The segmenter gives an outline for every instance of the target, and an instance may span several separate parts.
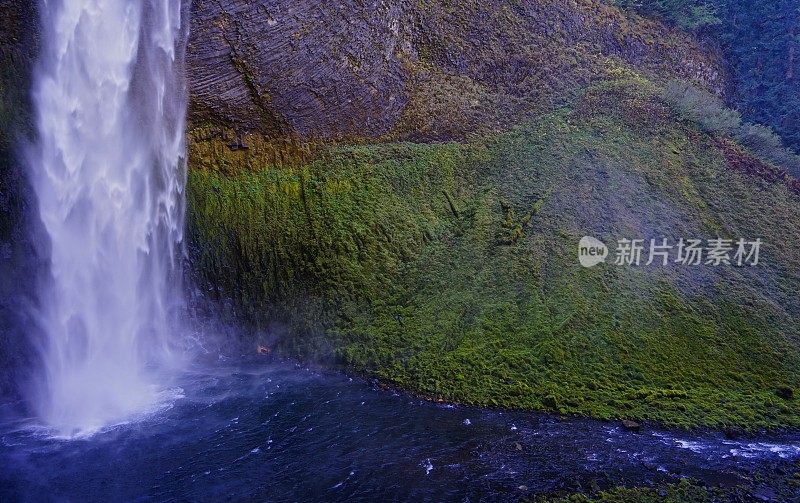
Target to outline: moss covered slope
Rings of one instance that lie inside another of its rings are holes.
[[[257,324],[279,319],[294,329],[278,343],[292,352],[308,355],[328,351],[349,364],[402,387],[435,398],[482,405],[540,409],[605,418],[634,418],[681,426],[752,427],[800,426],[800,405],[777,390],[800,387],[800,349],[797,319],[800,258],[793,237],[800,235],[798,197],[787,186],[734,170],[738,162],[759,163],[735,144],[716,139],[677,119],[647,81],[633,76],[592,86],[573,102],[509,132],[468,144],[393,144],[330,148],[299,166],[276,166],[259,148],[233,153],[212,142],[194,142],[190,178],[190,211],[194,258],[201,280]],[[760,267],[661,266],[581,268],[577,260],[577,242],[585,234],[612,243],[621,238],[762,238],[765,243]]]

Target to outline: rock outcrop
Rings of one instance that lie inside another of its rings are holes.
[[[210,120],[248,130],[256,129],[271,134],[310,137],[336,137],[384,133],[394,125],[408,100],[406,90],[409,78],[403,61],[413,58],[408,2],[366,2],[358,0],[323,2],[305,0],[233,1],[200,0],[192,3],[192,33],[188,51],[188,72],[191,84],[192,116],[195,121]]]
[[[36,332],[30,314],[36,302],[35,287],[37,279],[44,269],[42,260],[44,243],[34,237],[38,225],[35,216],[35,203],[26,175],[27,171],[21,157],[21,147],[31,130],[31,119],[29,99],[29,82],[38,43],[37,38],[35,2],[22,2],[11,0],[0,0],[0,370],[0,396],[19,396],[18,386],[21,374],[31,371],[33,358],[32,338]]]
[[[717,52],[691,36],[590,0],[342,1],[332,5],[301,1],[195,0],[188,60],[193,128],[189,155],[188,226],[189,253],[199,290],[255,333],[251,346],[310,359],[330,358],[427,397],[477,405],[539,409],[619,420],[628,418],[685,427],[771,427],[800,425],[800,402],[778,397],[777,387],[797,388],[800,255],[786,237],[798,234],[796,195],[783,172],[750,155],[733,137],[712,134],[676,112],[663,97],[664,83],[675,78],[723,95],[729,84]],[[622,239],[677,243],[682,239],[761,239],[769,248],[760,267],[660,264],[581,266],[575,254],[582,236],[593,236],[610,246]]]
[[[192,32],[188,54],[188,73],[191,85],[191,110],[194,123],[210,122],[231,126],[240,131],[257,131],[272,136],[331,139],[392,137],[422,139],[458,138],[470,132],[500,129],[595,80],[627,71],[641,72],[654,79],[678,78],[692,80],[721,94],[725,86],[724,67],[714,51],[651,20],[630,20],[615,9],[593,0],[514,2],[502,0],[460,2],[456,5],[437,0],[368,2],[353,0],[331,3],[302,0],[195,0],[192,4]]]

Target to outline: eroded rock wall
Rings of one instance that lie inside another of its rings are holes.
[[[35,286],[44,269],[43,261],[45,241],[36,238],[38,223],[35,208],[35,199],[28,183],[27,170],[23,157],[24,144],[30,140],[32,132],[32,118],[30,102],[30,79],[38,44],[38,19],[34,2],[22,2],[14,0],[0,0],[0,397],[21,398],[20,387],[33,368],[34,352],[32,343],[36,328],[32,315],[36,308],[37,299]]]
[[[406,89],[409,76],[402,61],[413,57],[409,2],[348,0],[333,2],[321,2],[314,0],[197,0],[192,3],[192,32],[188,53],[188,62],[192,100],[192,116],[195,121],[211,120],[247,130],[259,129],[267,133],[329,138],[356,135],[378,136],[392,128],[408,100]]]
[[[451,2],[431,0],[317,2],[305,0],[195,0],[192,5],[192,34],[187,58],[192,95],[192,116],[194,123],[213,122],[245,131],[257,130],[269,135],[324,139],[393,137],[426,140],[456,138],[480,129],[501,129],[591,81],[625,71],[637,71],[657,79],[679,78],[692,80],[721,93],[725,86],[724,69],[715,51],[656,22],[628,19],[617,10],[591,0],[542,0],[522,3],[502,0]]]

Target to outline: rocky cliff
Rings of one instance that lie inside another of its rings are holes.
[[[195,0],[192,4],[192,30],[188,60],[193,122],[226,124],[242,132],[257,131],[270,136],[283,135],[314,139],[379,138],[453,139],[474,131],[493,131],[549,107],[583,86],[633,68],[658,81],[676,77],[693,81],[721,94],[726,84],[722,63],[714,51],[655,22],[630,20],[615,9],[591,0],[509,2],[504,0],[452,2],[429,0],[319,2],[302,0]]]
[[[34,238],[38,228],[35,216],[35,201],[28,183],[25,165],[22,158],[25,144],[31,137],[31,119],[28,88],[37,45],[36,11],[30,2],[19,2],[11,0],[0,0],[0,339],[0,369],[0,396],[18,395],[19,374],[31,371],[33,352],[30,347],[36,330],[30,315],[36,304],[35,286],[37,279],[43,272],[44,243]]]
[[[533,408],[607,418],[631,417],[682,426],[761,427],[800,425],[800,406],[789,397],[800,384],[799,255],[790,240],[800,232],[796,185],[783,168],[739,141],[742,119],[713,99],[730,88],[719,53],[691,36],[590,0],[484,1],[345,2],[332,6],[298,2],[196,2],[189,61],[193,125],[189,175],[190,253],[198,286],[256,332],[246,343],[308,358],[326,357],[432,398],[484,405]],[[611,244],[621,240],[762,239],[766,244],[761,267],[662,265],[580,267],[576,243],[587,234]]]

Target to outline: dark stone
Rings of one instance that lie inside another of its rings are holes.
[[[626,431],[635,432],[640,432],[642,428],[641,424],[631,420],[623,420],[621,424],[622,424],[622,428]]]
[[[776,391],[776,395],[781,398],[785,400],[792,400],[794,397],[794,392],[792,388],[788,386],[780,386]]]
[[[187,61],[191,92],[191,115],[196,122],[209,119],[246,130],[256,130],[275,135],[293,135],[309,138],[335,138],[356,135],[377,136],[387,132],[395,123],[407,102],[406,90],[409,76],[401,60],[413,56],[410,45],[411,23],[408,17],[409,2],[362,2],[355,0],[324,2],[305,0],[195,0],[191,7],[191,36],[187,52]]]
[[[21,146],[32,138],[33,126],[29,89],[34,59],[38,51],[38,25],[37,2],[24,2],[13,0],[0,0],[0,398],[8,398],[24,407],[21,386],[25,386],[36,365],[35,339],[39,333],[34,314],[38,302],[36,286],[46,272],[46,238],[42,236],[34,197],[27,178],[28,169],[21,153]]]
[[[399,139],[432,140],[459,139],[480,128],[505,129],[548,103],[545,97],[562,97],[600,77],[601,68],[591,67],[598,55],[616,58],[657,80],[676,78],[691,80],[720,94],[727,88],[725,66],[716,51],[652,21],[633,20],[606,5],[583,2],[510,2],[506,0],[471,1],[454,6],[447,2],[418,2],[411,0],[364,2],[357,0],[322,2],[311,0],[194,0],[190,5],[191,26],[186,58],[192,123],[229,127],[240,133],[256,131],[271,137],[311,140],[393,137]],[[34,1],[0,0],[0,52],[37,33]],[[236,141],[235,151],[247,148]]]

